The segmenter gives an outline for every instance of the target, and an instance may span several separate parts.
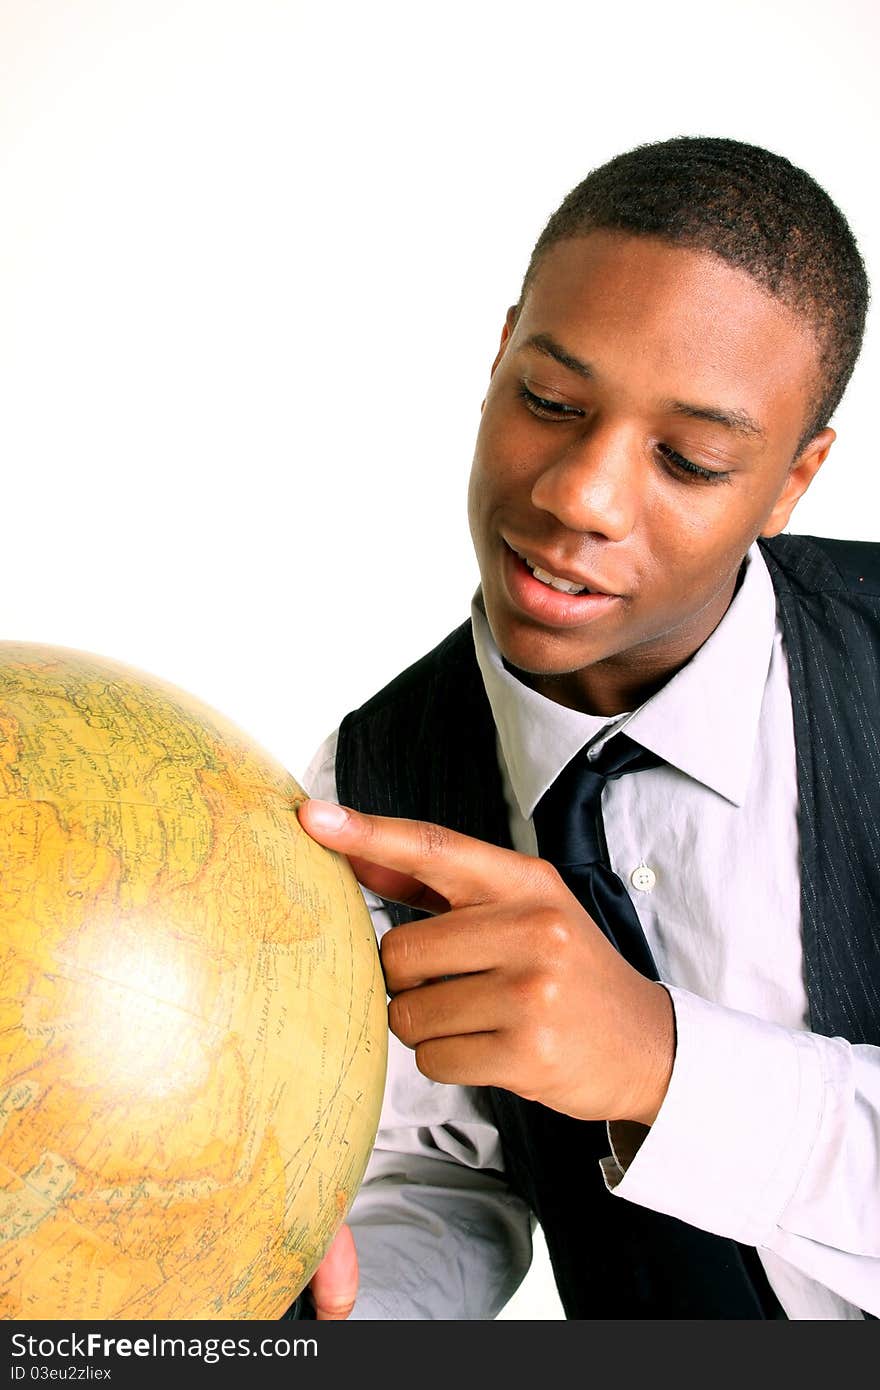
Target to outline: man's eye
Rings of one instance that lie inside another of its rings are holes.
[[[656,449],[672,472],[677,471],[680,477],[683,474],[693,477],[697,477],[709,482],[723,482],[729,480],[729,472],[725,471],[708,469],[689,460],[667,445],[658,442]]]
[[[524,385],[520,385],[519,394],[530,411],[539,418],[556,420],[580,417],[583,413],[580,409],[541,397],[530,390]]]

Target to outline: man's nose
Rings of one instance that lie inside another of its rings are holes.
[[[594,424],[573,440],[569,440],[563,452],[553,459],[541,473],[533,486],[531,495],[534,505],[553,514],[567,529],[600,535],[610,540],[623,540],[629,535],[637,518],[644,479],[644,461],[634,439],[627,431]]]

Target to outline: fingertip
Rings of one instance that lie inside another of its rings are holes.
[[[347,808],[334,803],[310,797],[298,807],[299,820],[307,831],[326,832],[332,833],[341,830],[351,818]]]
[[[358,1262],[353,1234],[347,1225],[343,1225],[332,1242],[311,1282],[311,1292],[316,1311],[316,1320],[341,1320],[347,1318],[353,1309],[358,1289]]]
[[[315,1320],[347,1320],[354,1308],[354,1300],[346,1302],[337,1302],[331,1305],[321,1306],[316,1306]]]

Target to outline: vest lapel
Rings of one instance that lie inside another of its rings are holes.
[[[802,936],[811,1030],[829,1036],[842,1036],[854,1043],[880,1044],[880,695],[880,628],[877,597],[851,588],[829,556],[839,544],[781,536],[762,547],[775,589],[788,660],[797,760],[801,870]]]

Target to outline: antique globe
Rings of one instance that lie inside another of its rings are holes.
[[[223,717],[171,685],[108,659],[60,648],[4,642],[0,649],[0,1314],[5,1319],[249,1319],[281,1317],[317,1266],[354,1197],[376,1135],[386,1066],[385,994],[370,916],[347,861],[315,844],[300,827],[295,810],[305,794],[286,771]]]

